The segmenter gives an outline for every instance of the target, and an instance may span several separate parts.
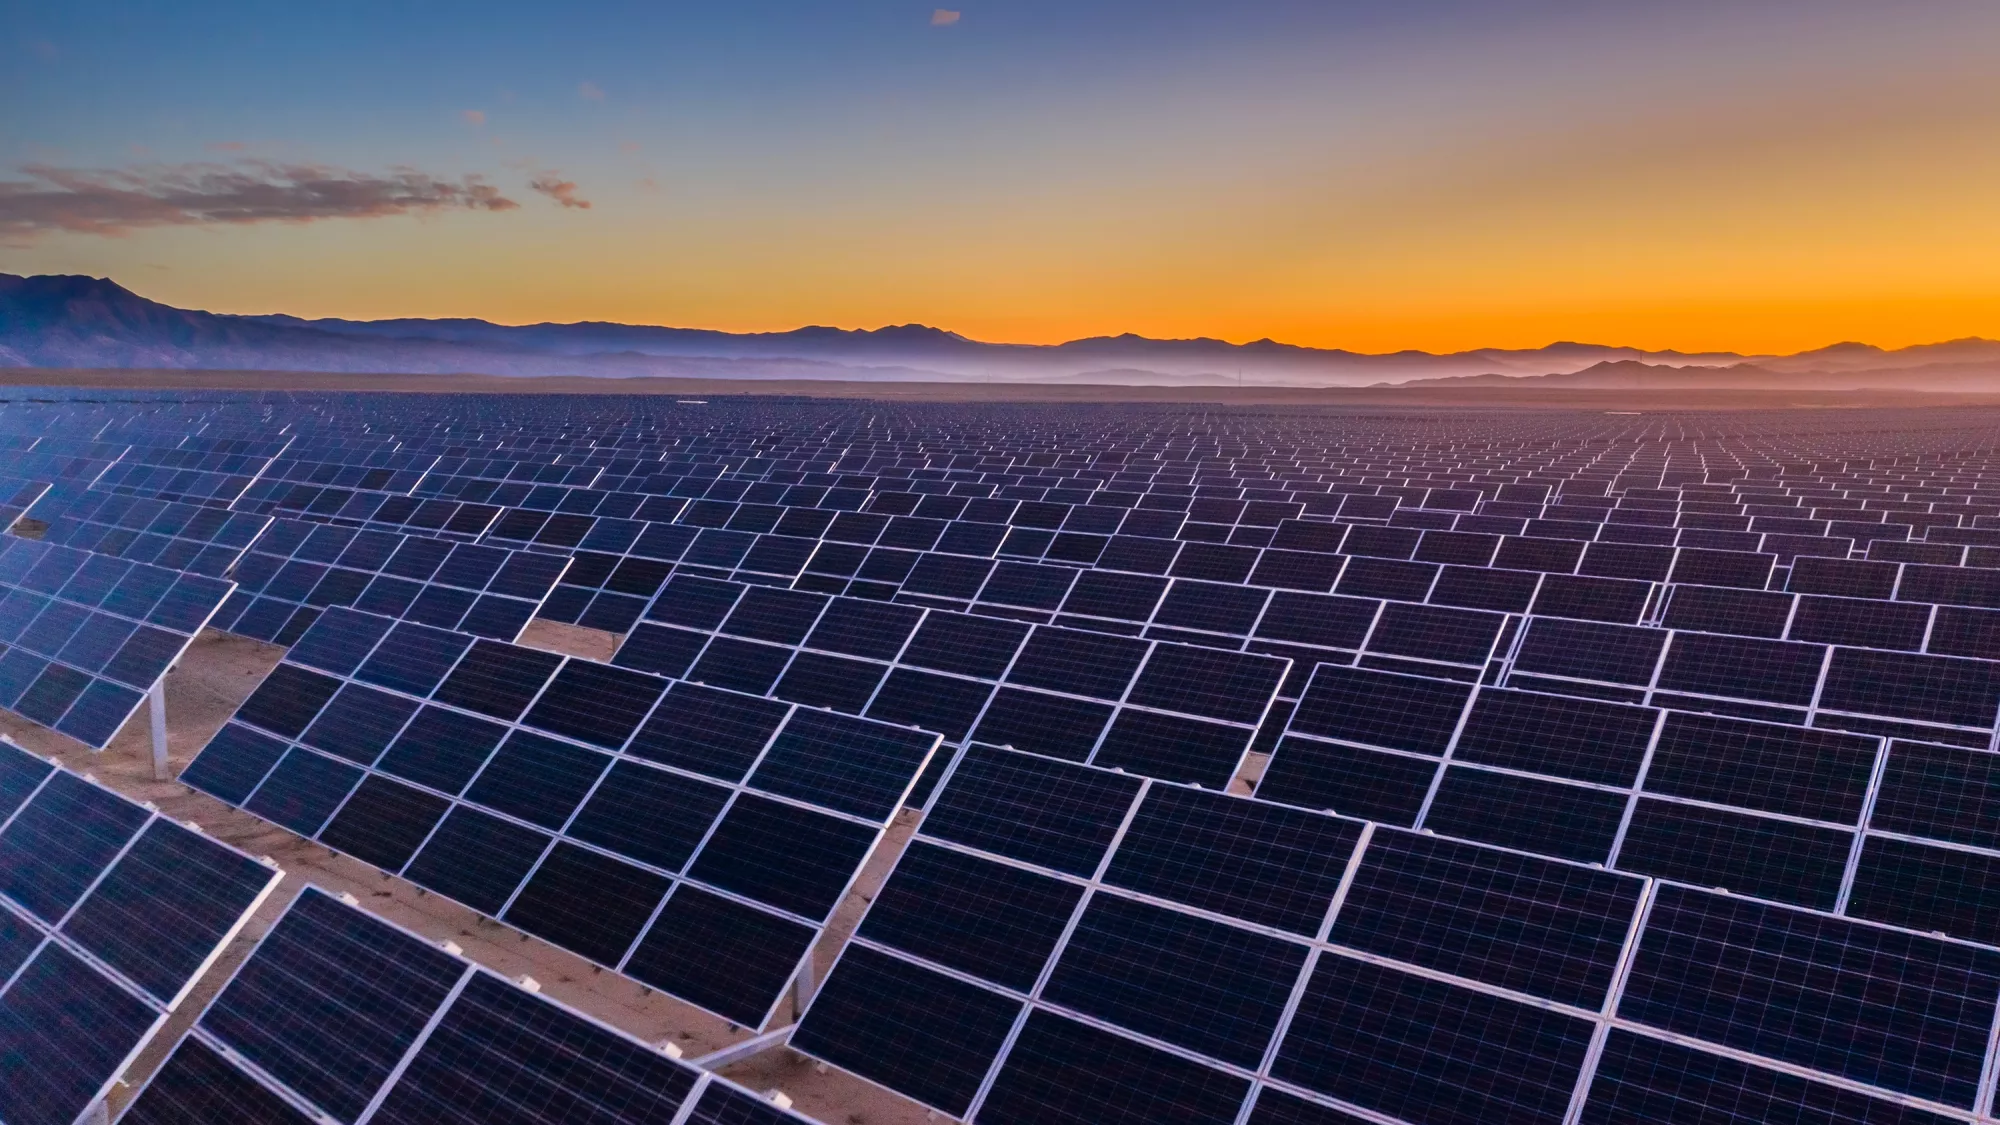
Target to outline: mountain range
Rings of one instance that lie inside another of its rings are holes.
[[[1699,354],[1574,343],[1531,349],[1481,349],[1443,354],[1414,351],[1375,354],[1289,345],[1266,339],[1243,344],[1205,338],[1166,340],[1128,334],[1045,345],[990,343],[916,323],[862,331],[814,326],[782,332],[748,333],[598,322],[503,325],[475,319],[308,320],[286,315],[230,315],[178,308],[144,298],[106,278],[0,274],[0,367],[250,370],[491,375],[979,382],[1196,386],[1541,385],[1568,388],[1865,388],[2000,391],[2000,341],[1973,338],[1892,350],[1852,342],[1790,355]]]

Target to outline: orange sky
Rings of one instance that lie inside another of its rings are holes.
[[[1560,339],[1688,350],[1793,351],[1853,338],[1890,347],[2000,331],[2000,6],[1941,0],[1922,12],[1867,3],[1425,3],[1368,22],[1360,4],[1311,10],[1255,3],[1224,20],[1212,9],[1028,6],[935,27],[882,9],[881,24],[804,26],[767,43],[721,23],[658,40],[687,58],[650,64],[639,14],[622,38],[568,41],[524,7],[435,74],[394,71],[377,40],[325,31],[265,49],[297,81],[256,84],[249,73],[199,71],[207,39],[186,48],[199,79],[165,74],[125,91],[115,47],[62,44],[0,93],[60,109],[0,124],[7,162],[101,168],[251,157],[482,175],[523,204],[515,210],[296,222],[166,224],[111,237],[55,229],[0,244],[0,270],[107,274],[145,295],[188,307],[315,316],[478,316],[505,322],[593,319],[749,330],[923,322],[986,339],[1043,343],[1112,332],[1284,341],[1367,351],[1536,346]],[[591,208],[561,206],[527,182],[556,171]]]

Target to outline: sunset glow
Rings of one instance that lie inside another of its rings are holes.
[[[0,70],[0,271],[107,275],[150,298],[206,310],[348,317],[475,316],[506,322],[606,320],[743,330],[923,323],[990,340],[1046,342],[1103,334],[1276,340],[1368,351],[1536,346],[1563,339],[1692,351],[1789,352],[1853,338],[1889,347],[2000,332],[1999,7],[1957,0],[1910,8],[1850,2],[1687,3],[1135,4],[627,6],[407,5],[14,4]],[[207,191],[192,164],[248,179],[227,198]]]

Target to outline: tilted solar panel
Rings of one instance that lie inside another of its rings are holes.
[[[766,700],[340,609],[325,614],[184,773],[184,783],[742,1024],[761,1027],[938,743],[937,735]],[[713,972],[719,942],[733,961],[733,972]]]
[[[68,1125],[99,1101],[282,878],[281,872],[75,774],[53,767],[10,743],[0,743],[0,774],[7,795],[0,807],[0,1120],[28,1125]]]
[[[267,935],[135,1099],[123,1120],[148,1125],[315,1121],[530,1125],[537,1122],[612,1125],[632,1122],[786,1123],[808,1119],[494,974],[309,886]]]
[[[0,536],[0,665],[0,707],[102,750],[213,615],[233,587],[228,581],[58,545]]]
[[[241,635],[288,645],[298,639],[325,608],[345,607],[502,640],[516,639],[569,562],[560,556],[532,555],[423,536],[276,519],[234,569],[239,591],[216,617],[216,627]]]

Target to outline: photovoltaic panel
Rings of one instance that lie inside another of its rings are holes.
[[[1423,1105],[1453,1113],[1500,1105],[1560,1120],[1633,927],[1645,881],[1600,870],[1385,830],[1366,831],[1360,823],[1154,781],[1115,789],[1116,775],[1018,753],[976,750],[961,762],[792,1039],[793,1046],[968,1120],[1233,1119],[1260,1081],[1276,1081],[1308,1104],[1326,1098],[1426,1120]],[[1383,1038],[1356,1039],[1354,1029],[1404,1019],[1408,1047],[1434,1056],[1408,1088],[1383,1089],[1378,1071],[1339,1063],[1386,1049]],[[1105,1058],[1124,1060],[1110,1086],[1089,1076]],[[1513,1028],[1515,1053],[1490,1054],[1498,1027]],[[1433,1023],[1459,1029],[1456,1042],[1421,1035]],[[1535,997],[1553,998],[1569,1015],[1536,1007]],[[1072,796],[1093,783],[1098,795],[1080,806]]]
[[[1859,823],[1881,746],[1876,739],[1711,716],[1674,713],[1667,717],[1648,766],[1645,790],[1755,810],[1843,824]]]
[[[1384,830],[1374,835],[1329,938],[1334,942],[1588,1010],[1601,1006],[1608,992],[1642,893],[1640,879],[1411,833]]]
[[[371,520],[389,498],[407,496],[438,458],[436,454],[404,452],[388,446],[346,451],[296,442],[266,468],[233,505],[237,511],[333,521]]]
[[[168,1059],[146,1084],[143,1097],[135,1101],[119,1120],[136,1125],[175,1125],[182,1122],[211,1122],[222,1125],[305,1125],[314,1118],[243,1070],[238,1069],[220,1052],[192,1036],[183,1038]]]
[[[1301,998],[1289,1032],[1272,1066],[1272,1076],[1355,1105],[1407,1119],[1470,1123],[1502,1118],[1523,1121],[1561,1121],[1586,1056],[1592,1028],[1586,1020],[1362,961],[1323,956]]]
[[[72,1123],[99,1101],[276,885],[282,873],[76,775],[50,766],[10,743],[0,743],[5,775],[34,784],[18,786],[22,799],[0,814],[0,1120],[28,1123]]]
[[[43,480],[34,480],[12,475],[0,475],[0,531],[8,530],[50,490],[50,482]]]
[[[1481,689],[1452,751],[1455,760],[1615,786],[1631,786],[1644,762],[1660,716],[1654,709],[1496,689]]]
[[[1293,733],[1383,748],[1432,755],[1442,754],[1452,738],[1472,692],[1471,686],[1411,676],[1321,665],[1289,724]]]
[[[0,536],[0,665],[0,707],[102,750],[232,590],[227,581],[58,545]]]
[[[1813,1125],[1855,1122],[1867,1125],[1942,1125],[1955,1119],[1786,1073],[1619,1030],[1612,1030],[1597,1065],[1580,1121],[1596,1125],[1635,1120],[1704,1120],[1793,1121]]]
[[[833,709],[936,732],[949,743],[980,742],[1061,754],[1150,775],[1224,787],[1234,774],[1285,675],[1284,658],[1160,643],[933,609],[920,611],[847,597],[827,598],[679,575],[663,589],[648,615],[662,624],[640,623],[620,648],[615,663],[740,692]]]
[[[197,505],[93,492],[80,497],[47,520],[43,541],[216,578],[224,578],[270,521],[262,517]]]
[[[342,606],[408,621],[510,641],[516,638],[569,564],[563,556],[530,554],[418,535],[278,519],[253,543],[233,574],[240,589],[217,617],[217,628],[289,646],[325,609]]]
[[[522,647],[429,630],[414,650],[422,661],[397,657],[389,674],[376,673],[402,632],[350,610],[323,615],[294,652],[339,654],[318,668],[284,662],[183,774],[182,781],[586,957],[750,1026],[761,1026],[937,745],[937,736],[858,718],[766,701]],[[318,732],[353,691],[382,696],[366,710],[402,716],[338,745]],[[685,952],[711,949],[714,941],[734,942],[741,964],[719,977]],[[338,634],[380,639],[359,667]]]
[[[290,438],[248,440],[186,435],[170,442],[134,444],[90,482],[93,489],[132,496],[221,507],[231,505],[289,443]]]
[[[1681,888],[1662,888],[1648,918],[1618,1011],[1621,1018],[1765,1056],[1891,1091],[1970,1109],[1980,1095],[1979,1084],[2000,990],[2000,952]]]
[[[630,1122],[806,1122],[801,1117],[610,1027],[524,989],[312,887],[306,888],[132,1102],[125,1118],[148,1125],[320,1120],[525,1125],[560,1122],[602,1125]]]

